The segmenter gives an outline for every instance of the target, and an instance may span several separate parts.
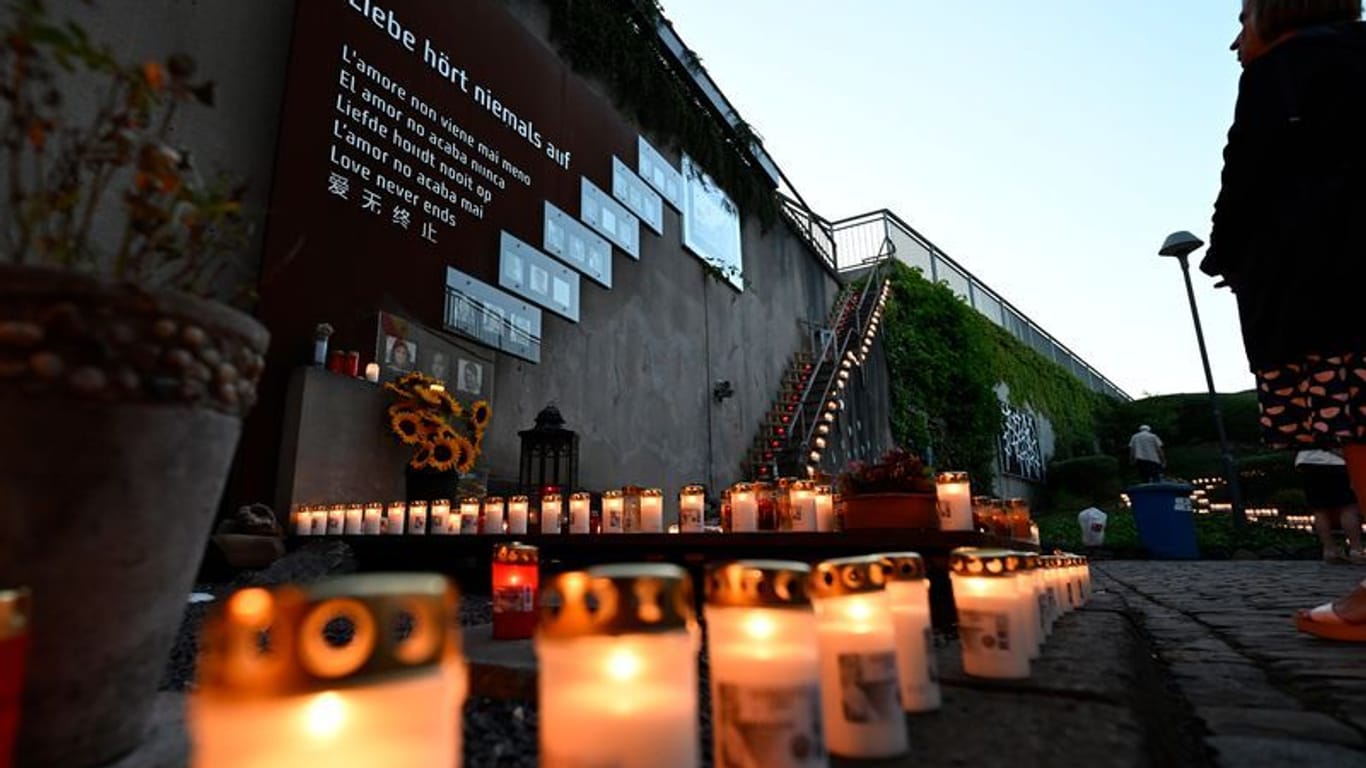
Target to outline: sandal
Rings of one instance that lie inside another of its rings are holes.
[[[1320,638],[1346,642],[1366,642],[1366,623],[1349,623],[1334,610],[1333,603],[1328,602],[1307,611],[1303,609],[1296,613],[1295,622],[1297,629]]]

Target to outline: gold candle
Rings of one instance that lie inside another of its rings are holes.
[[[888,758],[906,753],[909,747],[907,727],[899,698],[899,681],[891,606],[885,587],[882,559],[879,555],[828,560],[818,564],[809,583],[818,621],[818,646],[820,654],[823,722],[826,729],[828,748],[832,754],[852,758]]]
[[[624,529],[624,496],[622,490],[608,490],[602,494],[602,533],[622,533]]]
[[[756,561],[735,562],[710,568],[707,578],[705,614],[707,626],[715,764],[722,766],[762,766],[766,768],[815,768],[829,764],[822,746],[820,669],[815,616],[806,590],[811,568],[802,562]]]
[[[188,723],[194,745],[192,768],[289,768],[323,764],[332,768],[425,768],[457,765],[461,754],[461,710],[466,693],[466,673],[460,647],[456,590],[442,576],[430,574],[347,576],[300,587],[242,589],[212,611],[202,633],[198,690],[189,698]],[[348,644],[336,645],[324,634],[327,626],[341,620],[354,630]],[[412,631],[401,637],[392,629],[407,617]],[[269,638],[269,651],[262,650],[261,636]]]
[[[883,553],[883,567],[888,579],[886,588],[891,605],[893,627],[896,640],[897,663],[903,709],[908,712],[925,712],[940,709],[942,699],[934,648],[929,595],[930,584],[923,559],[915,552]]]
[[[683,568],[661,564],[607,566],[562,574],[543,585],[540,620],[534,644],[539,667],[540,759],[542,765],[609,765],[615,768],[695,768],[699,760],[698,732],[697,659],[700,637],[693,612],[691,581]]]

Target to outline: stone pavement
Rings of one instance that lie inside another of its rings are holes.
[[[1322,641],[1297,632],[1292,623],[1293,612],[1341,596],[1366,576],[1366,568],[1297,561],[1094,562],[1095,585],[1115,595],[1143,631],[1171,687],[1171,707],[1195,721],[1213,764],[1220,766],[1366,766],[1366,646]]]

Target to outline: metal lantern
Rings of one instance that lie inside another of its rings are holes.
[[[564,427],[565,421],[553,403],[544,408],[537,416],[533,429],[519,431],[521,442],[520,482],[523,487],[530,488],[556,487],[562,489],[572,489],[577,487],[578,449],[578,433]]]

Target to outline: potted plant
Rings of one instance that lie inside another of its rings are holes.
[[[0,206],[0,420],[7,438],[0,441],[0,585],[32,588],[31,652],[23,696],[17,760],[20,765],[77,768],[104,764],[138,746],[215,515],[244,416],[253,404],[268,339],[264,326],[217,300],[240,295],[227,269],[243,260],[249,227],[241,214],[241,188],[227,179],[201,180],[188,152],[170,142],[176,111],[211,102],[212,84],[197,80],[188,56],[126,64],[75,25],[54,22],[41,0],[16,0],[0,15],[0,157],[7,204]],[[66,99],[71,93],[91,94],[85,104]]]
[[[938,527],[935,484],[930,470],[918,455],[901,448],[894,448],[873,464],[860,461],[851,462],[838,478],[838,485],[844,509],[844,524],[846,528],[912,528],[933,529]]]
[[[413,447],[413,453],[406,467],[409,500],[454,499],[458,497],[460,476],[471,471],[481,451],[482,439],[491,417],[491,406],[484,399],[464,405],[446,390],[444,382],[420,372],[412,372],[384,386],[396,398],[388,410],[388,428],[402,443]]]

